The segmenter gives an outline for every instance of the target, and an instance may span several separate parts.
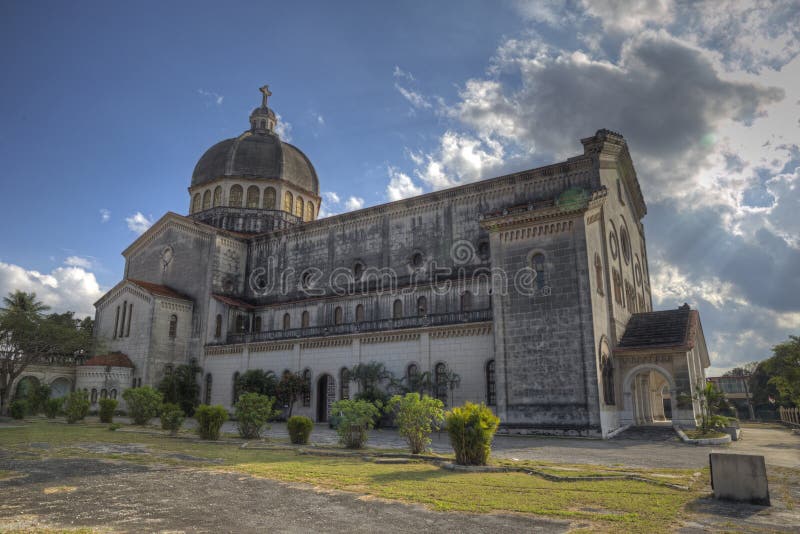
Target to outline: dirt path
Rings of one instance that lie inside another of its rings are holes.
[[[379,500],[344,492],[317,491],[307,485],[289,484],[237,474],[200,469],[164,467],[88,459],[0,460],[0,468],[25,473],[25,477],[0,481],[0,531],[13,528],[48,527],[54,528],[97,527],[104,530],[135,532],[179,531],[190,532],[423,532],[565,532],[570,527],[568,522],[519,515],[443,513],[428,510],[423,507]]]

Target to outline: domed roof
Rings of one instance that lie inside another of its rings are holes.
[[[250,117],[251,129],[238,137],[224,140],[209,148],[199,160],[193,172],[191,186],[197,186],[207,183],[220,177],[231,176],[250,178],[283,180],[319,196],[319,184],[315,169],[305,154],[291,144],[282,141],[274,131],[275,113],[267,107],[267,97],[271,94],[266,86],[260,89],[264,95],[261,106],[253,110]]]

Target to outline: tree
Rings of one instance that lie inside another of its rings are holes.
[[[774,355],[764,363],[767,364],[767,369],[771,376],[769,383],[774,385],[777,389],[782,401],[790,403],[796,406],[800,406],[800,337],[791,335],[789,340],[777,345],[773,349]]]
[[[66,363],[71,363],[86,356],[91,346],[93,321],[88,318],[81,320],[74,318],[73,312],[44,314],[49,308],[36,299],[36,294],[16,291],[3,299],[4,308],[0,308],[0,413],[6,413],[12,391],[12,385],[28,366],[37,362],[54,363],[59,360]]]
[[[707,433],[711,431],[715,428],[725,426],[728,422],[728,418],[720,415],[723,412],[727,412],[730,408],[723,392],[717,387],[714,382],[699,382],[692,396],[700,404],[701,422],[700,428],[703,433]]]
[[[363,400],[374,403],[380,410],[385,405],[389,397],[388,393],[381,387],[383,383],[390,384],[394,382],[394,375],[387,369],[383,363],[372,361],[367,363],[360,363],[353,367],[351,371],[351,378],[357,383],[359,391],[353,398],[357,400]]]
[[[252,369],[245,372],[238,377],[235,385],[237,396],[246,393],[255,393],[271,397],[277,397],[278,380],[272,371],[266,371],[259,369]]]
[[[163,394],[164,402],[171,404],[176,404],[180,406],[186,416],[191,417],[199,404],[200,386],[197,381],[196,376],[202,372],[202,367],[201,369],[193,359],[189,364],[181,365],[177,366],[172,372],[165,375],[158,385],[158,390]]]
[[[444,418],[443,403],[438,399],[424,395],[420,397],[419,393],[413,392],[402,396],[396,395],[391,398],[386,409],[387,413],[394,413],[400,435],[406,438],[413,454],[418,454],[424,451],[431,441],[429,436],[435,430],[439,429]]]
[[[299,396],[309,391],[309,385],[302,375],[297,373],[285,372],[277,386],[276,395],[277,399],[281,406],[288,407],[288,412],[287,417],[291,417],[294,404]]]

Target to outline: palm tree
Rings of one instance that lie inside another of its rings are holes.
[[[5,313],[19,313],[27,315],[31,318],[38,316],[42,313],[50,309],[48,305],[36,300],[36,292],[28,293],[17,290],[3,298],[5,308],[0,308],[0,312]]]

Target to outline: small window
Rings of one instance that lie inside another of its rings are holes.
[[[364,307],[361,303],[356,306],[355,315],[355,319],[357,323],[363,322],[365,319],[365,314]]]
[[[217,338],[221,337],[222,331],[222,316],[219,314],[216,315],[215,326],[215,337]]]
[[[214,190],[213,197],[213,207],[218,207],[222,206],[222,188],[221,186],[217,186]]]
[[[302,403],[303,407],[309,407],[311,404],[311,372],[309,369],[305,369],[302,376],[304,383],[304,387],[302,395]]]
[[[462,312],[470,311],[472,307],[472,296],[469,291],[465,291],[460,298],[460,308]]]
[[[197,192],[193,197],[192,208],[192,212],[195,213],[201,211],[201,195]]]
[[[626,228],[621,228],[620,239],[622,254],[626,264],[629,264],[631,259],[631,250],[628,233]]]
[[[309,200],[306,204],[306,219],[307,221],[311,221],[314,219],[315,211],[313,202]]]
[[[426,316],[428,312],[427,307],[427,300],[425,296],[420,296],[417,300],[417,316]]]
[[[343,312],[342,308],[337,306],[335,309],[334,314],[334,324],[338,326],[342,324],[343,320]]]
[[[268,187],[264,189],[263,200],[263,209],[274,210],[276,201],[276,191],[273,187]]]
[[[623,205],[625,205],[624,194],[624,190],[622,182],[618,177],[617,182],[617,190],[618,198],[619,202]]]
[[[393,319],[398,319],[402,318],[403,314],[403,305],[401,300],[400,299],[396,299],[393,304]]]
[[[177,316],[173,314],[170,317],[168,334],[170,338],[175,338],[177,333],[177,326],[178,320]]]
[[[295,210],[294,214],[298,217],[302,219],[304,212],[305,208],[304,207],[304,201],[302,197],[298,196],[296,199],[295,206]]]
[[[289,191],[285,191],[284,196],[283,210],[291,214],[293,210],[294,201],[292,193]]]
[[[246,207],[249,208],[258,208],[260,200],[260,189],[256,186],[251,186],[247,188]]]
[[[303,311],[301,317],[301,327],[304,328],[308,328],[310,325],[310,315],[308,311]]]
[[[229,193],[229,201],[228,203],[230,207],[235,207],[239,208],[242,207],[243,195],[243,187],[237,184],[231,187]]]
[[[210,405],[211,403],[212,385],[213,381],[211,373],[207,373],[205,380],[204,400],[204,404]]]
[[[112,389],[110,393],[110,398],[113,399],[117,399],[117,397],[118,393],[116,389]]]
[[[419,369],[417,365],[413,363],[408,365],[406,371],[406,375],[407,379],[409,382],[419,375]]]
[[[482,260],[489,260],[490,254],[489,241],[484,240],[479,242],[477,251],[478,257]]]
[[[291,317],[289,313],[285,313],[283,317],[283,329],[288,331],[291,327]]]
[[[535,274],[535,284],[537,290],[542,290],[545,286],[546,281],[545,264],[545,258],[543,254],[537,253],[532,256],[531,261],[531,267]]]
[[[97,402],[98,398],[98,392],[96,388],[93,388],[91,391],[91,404],[95,404]]]
[[[204,210],[210,209],[212,200],[211,197],[211,192],[210,190],[206,190],[203,195],[202,208]]]
[[[355,281],[359,281],[362,277],[364,272],[364,264],[360,262],[356,262],[353,266],[353,276]]]
[[[105,388],[101,390],[100,394],[100,398],[103,399],[107,399],[108,397],[108,392]]]
[[[603,268],[602,261],[599,254],[596,253],[594,260],[595,275],[596,285],[596,290],[599,295],[604,295],[604,289]]]
[[[496,388],[495,365],[495,360],[492,359],[487,362],[486,367],[486,380],[487,402],[488,406],[496,406]]]
[[[256,316],[254,320],[254,332],[258,333],[261,332],[262,328],[262,317],[260,316]]]
[[[411,265],[416,269],[420,268],[423,266],[424,260],[422,253],[418,252],[417,252],[412,255],[411,260]]]
[[[601,373],[603,381],[603,397],[605,405],[615,405],[614,377],[613,364],[610,358],[606,353],[601,356]]]
[[[244,333],[246,330],[246,321],[244,316],[240,314],[236,316],[236,332],[239,333]]]
[[[234,405],[238,402],[240,393],[239,384],[240,374],[238,371],[233,374],[232,381],[232,405]]]
[[[343,367],[340,372],[340,397],[342,400],[346,400],[350,398],[350,372],[348,368]]]
[[[446,406],[448,399],[448,387],[447,366],[443,363],[439,363],[435,366],[434,375],[435,393],[437,398]]]

